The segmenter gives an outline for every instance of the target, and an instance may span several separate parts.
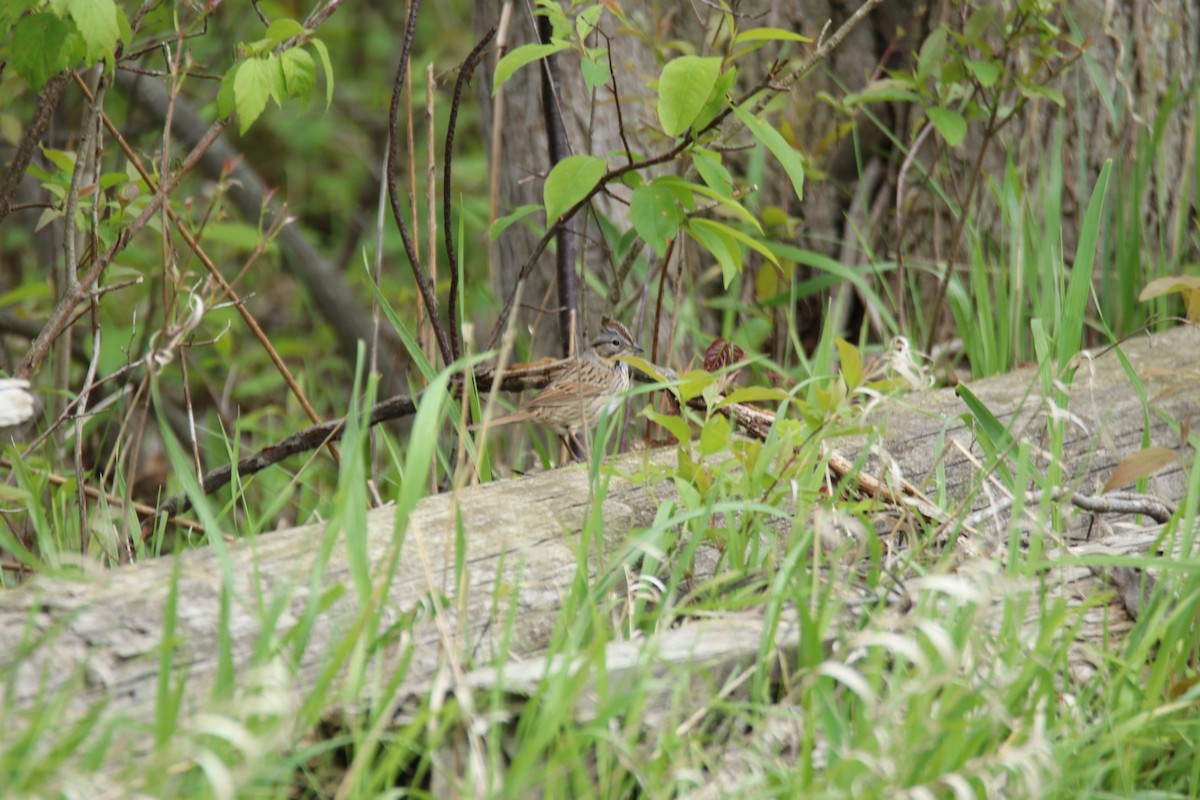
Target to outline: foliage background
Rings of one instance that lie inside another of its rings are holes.
[[[396,4],[334,4],[299,42],[269,21],[303,20],[310,9],[291,2],[121,3],[105,18],[106,2],[19,0],[0,9],[0,135],[9,165],[43,107],[50,119],[29,166],[5,192],[0,228],[0,327],[4,370],[32,379],[40,413],[6,445],[7,486],[0,581],[15,587],[35,573],[71,573],[80,562],[113,566],[212,542],[213,529],[144,524],[131,503],[155,504],[207,470],[286,437],[310,421],[297,396],[304,395],[319,419],[341,417],[373,395],[420,390],[437,362],[401,241],[379,195],[392,85],[406,16]],[[806,166],[803,199],[756,138],[734,130],[722,155],[745,193],[737,197],[761,227],[730,276],[704,248],[681,244],[672,261],[648,247],[615,279],[635,244],[628,186],[615,186],[571,224],[582,242],[583,329],[616,306],[662,364],[684,373],[704,365],[708,345],[727,340],[749,355],[738,381],[790,393],[792,416],[771,446],[803,445],[856,428],[860,407],[847,395],[881,377],[954,382],[1037,362],[1046,386],[1063,377],[1080,346],[1102,344],[1197,313],[1196,3],[1181,3],[1178,15],[1148,3],[944,1],[915,9],[885,2],[811,75],[768,101],[763,114]],[[947,725],[930,734],[910,715],[896,736],[964,771],[982,790],[1007,739],[1020,733],[1031,787],[1121,792],[1145,779],[1181,796],[1196,795],[1197,775],[1174,748],[1195,731],[1189,708],[1163,710],[1169,692],[1186,691],[1195,632],[1188,627],[1160,657],[1178,679],[1138,706],[1119,686],[1045,717],[1056,680],[1062,620],[1046,620],[1043,666],[998,675],[990,709],[952,663],[931,678],[891,669],[886,657],[861,666],[887,701],[871,708],[806,687],[796,704],[864,748],[869,727],[905,708],[959,706]],[[547,173],[537,67],[520,69],[506,88],[506,149],[490,161],[494,61],[485,62],[459,110],[452,199],[464,277],[462,319],[474,323],[473,349],[480,351],[541,224],[527,217],[492,242],[488,224],[514,206],[541,203]],[[378,431],[372,447],[350,444],[341,466],[325,451],[288,461],[212,494],[199,513],[232,537],[348,514],[376,499],[412,498],[428,483],[400,454],[428,451],[433,486],[455,474],[457,437],[398,423]],[[675,140],[657,126],[655,78],[672,58],[726,52],[734,27],[769,26],[820,38],[825,20],[844,21],[858,4],[720,3],[604,3],[614,71],[622,80],[632,150],[655,153]],[[499,3],[428,2],[418,18],[411,68],[415,150],[402,145],[401,195],[416,198],[415,232],[426,264],[438,252],[437,293],[443,304],[450,290],[441,238],[429,242],[426,207],[425,69],[436,75],[433,141],[440,173],[455,70],[496,15]],[[535,708],[517,724],[527,748],[509,792],[569,775],[583,794],[599,751],[613,796],[672,791],[670,764],[714,759],[723,733],[665,744],[644,775],[598,744],[608,733],[554,718],[560,741],[542,740]],[[240,116],[221,134],[235,149],[188,170],[168,202],[265,332],[260,341],[163,213],[127,242],[120,233],[154,197],[107,130],[97,162],[86,148],[99,106],[157,180],[176,174],[194,136],[235,108]],[[800,587],[820,573],[800,531],[777,559],[736,538],[721,539],[725,580],[769,587],[769,603],[813,601]],[[559,103],[577,154],[608,156],[620,140],[609,96],[582,83],[582,47],[562,51]],[[745,486],[682,460],[674,478],[693,504],[746,502],[798,484],[815,506],[824,503],[818,471],[783,457]],[[517,319],[516,360],[555,352],[562,338],[545,301],[554,266],[545,255]],[[1108,721],[1144,744],[1120,769],[1056,773],[1042,725],[1051,724],[1067,751],[1113,756],[1121,747],[1103,734]],[[813,742],[799,769],[770,772],[781,792],[853,787],[863,774],[850,758],[822,770]],[[557,463],[554,442],[534,431],[532,449],[518,432],[504,449],[474,453],[481,477]],[[365,785],[387,786],[428,768],[421,731],[407,731]],[[695,430],[666,413],[656,429],[639,422],[624,439],[671,434],[715,452],[732,443],[730,431],[708,417]],[[20,743],[45,759],[26,769],[15,744],[5,767],[33,792],[63,754],[30,735]],[[739,87],[751,86],[777,59],[802,59],[809,45],[777,41],[740,61]],[[239,69],[287,53],[295,70],[270,98],[271,79],[238,94]],[[257,174],[288,224],[237,206],[237,193]],[[245,780],[278,792],[310,763],[278,742],[291,759]],[[597,641],[659,626],[658,608],[609,627],[596,622]],[[113,243],[119,243],[95,296],[74,282]],[[340,767],[327,742],[303,784],[311,794]],[[1140,645],[1112,670],[1131,682],[1157,654]],[[969,608],[951,620],[961,653],[980,643]],[[138,74],[179,91],[177,102],[155,107]],[[920,759],[910,783],[939,786],[938,758]],[[529,9],[517,9],[510,47],[533,41]],[[952,572],[953,560],[931,553],[904,568]],[[750,728],[772,712],[765,692],[745,717]],[[694,372],[683,393],[711,392],[715,379]],[[593,606],[590,586],[569,602],[564,617]],[[734,533],[678,525],[680,535],[716,538]],[[695,178],[683,158],[655,171]],[[355,340],[375,341],[379,330],[372,371]],[[297,378],[293,391],[272,361],[272,350]],[[828,632],[831,613],[820,618],[808,656]],[[82,291],[54,326],[62,295]],[[1144,288],[1165,277],[1165,289],[1141,301]],[[757,604],[757,595],[733,592],[729,603]],[[891,791],[882,773],[870,773],[878,794]],[[336,741],[361,745],[367,737],[357,730]],[[664,566],[680,582],[689,565]],[[760,451],[736,450],[743,467]],[[55,332],[39,356],[39,333]],[[545,756],[547,774],[527,767]]]

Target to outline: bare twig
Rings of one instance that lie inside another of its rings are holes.
[[[423,268],[404,219],[395,178],[400,101],[408,68],[415,28],[416,19],[420,4],[419,0],[411,0],[399,63],[395,77],[389,113],[388,146],[385,174],[391,211],[400,234],[418,289],[429,315],[444,363],[448,365],[453,359],[449,340],[439,318],[436,295]]]
[[[618,125],[617,130],[625,150],[626,162],[633,164],[633,151],[627,138],[616,75],[616,70],[612,69],[613,60],[612,51],[612,39],[597,27],[592,30],[598,35],[604,38],[608,53],[610,85],[613,96]]]
[[[850,32],[862,22],[870,12],[884,0],[866,0],[828,39],[821,40],[816,49],[801,61],[780,80],[774,84],[777,90],[787,90],[796,82],[809,74],[837,48]],[[759,113],[765,106],[765,98],[756,105],[754,113]]]
[[[179,170],[161,185],[157,185],[136,154],[106,115],[102,114],[102,119],[107,129],[153,194],[153,198],[141,215],[105,254],[103,264],[115,256],[116,250],[147,222],[137,223],[163,207],[186,243],[226,294],[235,301],[234,305],[251,331],[263,346],[269,357],[312,422],[318,422],[320,418],[263,330],[229,283],[171,207],[165,204],[165,198],[177,186],[183,175],[198,161],[204,150],[214,142],[229,120],[219,121],[213,125],[184,161]],[[99,275],[99,268],[94,265],[89,274],[91,280],[81,282],[81,286],[89,286]],[[31,353],[46,333],[45,329],[31,348]],[[338,459],[336,448],[331,450],[334,460]],[[83,91],[87,93],[86,87],[81,84]]]
[[[461,355],[457,299],[461,270],[456,256],[451,215],[452,199],[452,168],[453,146],[462,93],[483,55],[488,44],[496,34],[497,29],[494,25],[474,47],[461,66],[455,84],[448,123],[443,158],[443,227],[448,269],[451,273],[448,303],[449,332],[452,355],[456,361]]]
[[[489,147],[489,162],[492,166],[489,177],[488,202],[488,223],[489,231],[497,219],[500,171],[496,166],[500,163],[500,157],[503,141],[505,85],[493,86],[493,96],[491,106],[491,129]],[[504,0],[500,13],[495,42],[494,57],[497,62],[504,54],[507,44],[507,37],[514,6],[514,0]],[[488,286],[497,286],[497,242],[489,239],[488,250]]]
[[[574,265],[577,246],[576,238],[570,228],[564,225],[556,231],[555,273],[558,301],[558,317],[561,354],[565,357],[573,352],[573,321],[578,315],[578,288]],[[543,120],[546,131],[550,171],[569,154],[569,146],[556,91],[562,83],[558,56],[553,53],[543,58],[540,71]],[[549,44],[552,36],[552,25],[548,16],[543,15],[537,18],[537,31],[542,44]]]
[[[345,0],[330,0],[325,6],[315,11],[305,20],[304,27],[311,30],[316,28],[342,5]]]
[[[412,69],[406,72],[404,84],[406,148],[408,180],[409,211],[412,227],[413,250],[420,254],[420,234],[417,183],[416,155],[413,108],[412,79]],[[422,351],[432,360],[434,341],[433,335],[423,322],[428,310],[421,304],[417,304],[416,313],[416,325],[417,341]],[[434,265],[430,264],[427,273],[430,284],[436,287],[436,273]],[[409,1],[408,9],[411,14],[412,7]]]
[[[256,473],[293,455],[319,448],[340,439],[344,432],[345,419],[336,419],[307,427],[282,440],[238,461],[236,465],[236,473],[242,477]],[[376,404],[371,411],[368,425],[373,426],[385,421],[402,418],[415,413],[416,403],[411,397],[400,395]],[[204,475],[201,485],[204,494],[208,494],[228,484],[234,475],[235,465],[227,464],[212,470]],[[192,501],[185,495],[176,495],[160,505],[155,514],[173,516],[189,509]],[[144,532],[149,528],[148,524],[143,528]]]
[[[84,493],[95,499],[103,498],[105,502],[114,507],[129,507],[137,513],[146,516],[152,516],[157,513],[154,507],[138,502],[126,502],[122,497],[104,492],[93,486],[87,485],[83,487]],[[69,478],[50,472],[39,472],[46,478],[48,482],[57,486],[67,485]],[[186,529],[196,532],[203,532],[204,528],[200,523],[175,518],[172,522]],[[8,459],[0,458],[0,467],[12,472],[15,468],[14,463]],[[24,468],[29,468],[29,463],[23,463]]]
[[[426,176],[427,180],[426,191],[427,256],[428,270],[432,283],[436,288],[438,280],[438,256],[436,200],[437,192],[436,157],[436,78],[433,62],[427,64],[426,75]],[[454,358],[458,358],[458,352],[455,346],[457,339],[457,329],[454,323],[454,308],[452,304],[448,313],[450,324],[449,332]],[[425,355],[431,362],[435,358],[433,337],[427,337]],[[451,304],[455,291],[451,288]],[[450,239],[448,230],[446,239]]]
[[[1027,506],[1040,504],[1046,497],[1055,502],[1067,502],[1079,509],[1094,514],[1117,514],[1144,515],[1163,525],[1177,512],[1174,505],[1153,495],[1115,492],[1096,496],[1088,495],[1061,487],[1050,489],[1025,492],[1024,501]],[[973,526],[997,517],[1012,507],[1014,500],[1009,496],[991,504],[987,507],[973,513],[966,518],[966,525]]]
[[[37,148],[38,143],[45,132],[62,96],[68,81],[68,75],[64,73],[52,77],[46,85],[40,97],[31,122],[27,127],[11,159],[9,167],[0,183],[0,223],[4,220],[13,208],[12,200]]]
[[[98,279],[111,262],[151,220],[174,189],[218,137],[230,120],[218,120],[206,132],[178,168],[159,188],[139,215],[94,262],[85,275],[80,278],[76,287],[64,291],[46,323],[15,371],[16,377],[29,378],[40,368],[52,343],[57,339],[71,319],[76,306],[88,297],[88,290]],[[116,132],[105,117],[110,133]],[[83,83],[75,76],[77,83]]]

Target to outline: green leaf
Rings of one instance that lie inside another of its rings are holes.
[[[667,379],[649,362],[642,358],[632,355],[623,355],[615,357],[617,361],[622,361],[627,363],[634,368],[661,384],[668,384]]]
[[[582,9],[576,20],[576,34],[582,44],[597,26],[600,17],[604,10],[604,6],[599,4]]]
[[[634,190],[629,209],[630,219],[639,236],[654,249],[660,259],[664,256],[669,243],[677,234],[684,215],[676,203],[673,193],[664,187],[651,184],[642,186]]]
[[[1001,67],[999,63],[992,59],[981,60],[977,59],[965,59],[964,63],[966,67],[974,76],[983,87],[989,88],[995,85],[1001,73]]]
[[[1030,99],[1045,99],[1050,101],[1060,108],[1064,108],[1066,104],[1064,96],[1060,90],[1051,87],[1032,84],[1021,83],[1017,86],[1022,95]]]
[[[693,122],[692,126],[696,131],[705,130],[708,126],[725,107],[737,77],[737,66],[730,66],[717,80],[704,106]]]
[[[35,225],[34,232],[38,232],[51,222],[61,218],[65,215],[61,208],[48,208],[43,211]]]
[[[265,109],[271,91],[273,66],[267,63],[265,59],[250,57],[239,65],[233,81],[234,103],[239,119],[239,133],[244,134]]]
[[[13,29],[11,56],[13,69],[34,89],[41,89],[51,77],[66,68],[71,58],[70,41],[73,32],[70,26],[52,13],[39,13],[22,18]]]
[[[552,30],[551,41],[566,41],[573,31],[571,22],[568,18],[565,10],[559,0],[537,0],[535,15],[546,17],[551,24]],[[578,5],[574,3],[570,5]]]
[[[732,41],[735,46],[748,42],[759,41],[778,41],[811,42],[811,39],[794,32],[778,28],[760,27],[739,32]]]
[[[241,65],[237,64],[229,69],[222,78],[218,92],[217,99],[218,114],[223,119],[233,114],[236,110],[234,85],[237,72]]]
[[[713,414],[706,421],[702,429],[700,437],[700,452],[705,455],[711,455],[725,448],[729,444],[731,434],[729,422],[723,415]]]
[[[741,250],[735,239],[719,228],[712,228],[695,224],[704,220],[694,219],[689,221],[687,231],[692,238],[714,256],[722,270],[724,288],[728,288],[733,279],[741,272],[743,264]]]
[[[581,71],[585,84],[591,92],[602,86],[607,85],[611,76],[607,50],[601,50],[595,53],[590,53],[581,62]]]
[[[696,191],[692,188],[699,185],[681,179],[664,176],[654,179],[651,183],[669,191],[687,214],[695,212],[696,196]]]
[[[734,215],[761,233],[762,229],[758,220],[737,201],[722,195],[706,186],[698,184],[673,176],[663,176],[654,180],[652,184],[672,190],[676,196],[687,195],[682,200],[684,206],[690,210],[694,207],[697,194],[715,201],[723,208],[728,210]]]
[[[836,337],[835,342],[839,355],[841,366],[841,372],[848,388],[853,389],[861,383],[862,377],[862,360],[861,355],[857,347],[840,337]]]
[[[567,42],[557,41],[545,44],[537,43],[520,46],[507,53],[497,64],[493,78],[492,95],[521,67],[565,49],[569,46]]]
[[[692,370],[679,376],[678,385],[681,402],[685,403],[700,395],[709,387],[714,385],[716,380],[715,376],[703,370]]]
[[[940,26],[931,32],[922,45],[918,56],[917,77],[919,81],[931,77],[939,67],[944,59],[947,45],[948,31],[945,26]]]
[[[251,251],[263,244],[263,233],[257,226],[243,222],[210,222],[204,227],[205,239],[209,241],[222,244],[241,251]],[[279,246],[273,242],[266,244],[266,248],[271,251],[276,251]]]
[[[41,0],[6,0],[0,6],[0,25],[4,30],[8,30],[15,20],[20,18],[41,4]]]
[[[689,443],[691,439],[690,427],[686,421],[679,416],[666,415],[655,411],[647,405],[641,413],[653,422],[666,430],[680,443]]]
[[[292,48],[281,53],[279,60],[284,82],[284,88],[287,97],[304,97],[310,94],[316,80],[315,63],[310,55],[304,50],[300,48]]]
[[[309,41],[310,43],[318,53],[326,79],[327,109],[331,106],[334,88],[334,76],[328,50],[322,40],[314,38]]]
[[[804,167],[802,157],[774,128],[764,121],[757,118],[740,106],[733,106],[733,111],[738,118],[751,132],[775,157],[783,168],[791,181],[798,199],[803,200]]]
[[[543,190],[544,201],[547,217],[547,225],[551,225],[561,216],[586,197],[606,173],[606,162],[597,156],[578,155],[565,158],[553,167],[546,179]]]
[[[1109,159],[1104,162],[1091,194],[1081,228],[1058,328],[1056,332],[1058,364],[1061,370],[1079,352],[1086,323],[1086,313],[1093,284],[1093,270],[1095,254],[1102,220],[1107,187],[1113,161]]]
[[[309,32],[298,22],[289,18],[281,18],[273,21],[269,26],[266,32],[266,37],[272,47],[283,43],[293,38],[305,35]]]
[[[284,101],[288,97],[287,92],[286,78],[283,70],[281,54],[272,52],[265,57],[264,61],[269,76],[270,94],[277,107],[281,107]]]
[[[714,220],[699,218],[694,218],[691,224],[723,231],[734,239],[758,253],[764,258],[780,269],[780,264],[777,258],[771,250],[767,248],[765,244],[737,229]]]
[[[688,129],[704,107],[720,75],[721,59],[717,57],[681,56],[667,63],[662,70],[659,81],[658,115],[664,132],[673,137],[679,135]]]
[[[60,171],[69,174],[74,171],[76,160],[76,153],[73,151],[61,150],[56,148],[42,147],[41,150],[44,157]],[[67,179],[69,183],[69,176]]]
[[[544,206],[533,204],[521,205],[509,214],[495,220],[489,230],[489,240],[494,241],[499,238],[508,227],[535,212],[541,210]]]
[[[701,148],[694,148],[690,154],[693,163],[701,177],[708,186],[725,198],[731,198],[733,191],[733,179],[727,168],[722,164],[721,154]]]
[[[965,119],[956,111],[940,107],[930,107],[925,110],[930,120],[939,133],[949,146],[955,147],[963,142],[968,128]]]
[[[846,106],[852,106],[865,103],[878,102],[916,102],[921,99],[910,79],[901,79],[890,78],[872,81],[859,92],[848,95],[843,101]]]
[[[981,5],[973,10],[963,28],[962,36],[966,44],[973,44],[983,37],[994,23],[1001,10],[995,6],[987,5]]]
[[[85,44],[87,61],[90,64],[107,57],[112,58],[120,33],[117,9],[113,0],[66,0],[66,8]]]

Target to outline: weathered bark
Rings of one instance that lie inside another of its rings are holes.
[[[46,577],[0,595],[0,669],[14,669],[7,700],[10,710],[34,708],[39,699],[63,692],[69,718],[76,718],[97,702],[107,702],[101,718],[153,722],[167,600],[175,579],[179,598],[171,656],[173,672],[188,676],[182,707],[185,718],[205,705],[219,667],[222,594],[226,595],[233,675],[244,675],[252,666],[263,628],[263,608],[282,597],[284,606],[270,640],[278,643],[310,612],[315,615],[305,650],[291,665],[290,687],[300,694],[310,688],[363,607],[350,588],[319,612],[311,607],[333,587],[353,586],[344,536],[363,536],[369,561],[378,574],[397,538],[391,509],[370,513],[365,530],[341,533],[329,544],[324,525],[305,526],[231,544],[227,569],[215,547],[184,553],[177,561],[151,561],[76,580]],[[378,612],[382,629],[415,614],[410,635],[378,652],[380,674],[391,675],[411,649],[411,660],[399,691],[411,693],[429,685],[451,650],[467,660],[485,664],[502,637],[513,656],[533,653],[545,646],[579,568],[580,552],[588,553],[590,574],[619,567],[612,560],[632,527],[652,525],[660,503],[674,494],[670,484],[641,485],[613,476],[600,504],[594,505],[587,473],[579,467],[423,499],[412,516],[396,572]],[[1069,483],[1090,493],[1117,461],[1141,447],[1145,410],[1113,353],[1082,359],[1072,387],[1067,437]],[[945,442],[956,441],[979,455],[960,418],[965,408],[950,390],[906,396],[883,405],[872,417],[880,426],[880,443],[900,472],[916,483],[931,483],[941,467],[950,504],[978,495],[976,466]],[[1193,327],[1128,342],[1123,350],[1147,389],[1151,443],[1177,446],[1178,433],[1169,420],[1196,416],[1200,402],[1194,366],[1200,331]],[[1022,436],[1037,445],[1049,407],[1037,397],[1035,372],[1027,370],[980,382],[971,388],[1004,421],[1015,414]],[[677,456],[669,449],[617,458],[615,476],[637,472],[646,463],[669,467]],[[1170,502],[1184,491],[1184,473],[1179,465],[1152,478],[1151,490]],[[456,527],[462,522],[467,593],[458,597],[454,574]],[[984,562],[993,558],[986,525],[974,541]],[[853,457],[859,441],[828,442]],[[134,738],[122,745],[143,754],[148,742]],[[508,610],[515,609],[515,626],[506,631]],[[596,537],[581,546],[581,529]],[[135,736],[124,726],[116,737]]]

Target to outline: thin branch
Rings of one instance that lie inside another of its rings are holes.
[[[415,30],[416,19],[420,4],[419,0],[411,0],[398,68],[396,73],[389,112],[388,145],[385,173],[391,210],[402,240],[417,286],[429,315],[444,363],[448,365],[453,361],[452,350],[446,333],[439,318],[436,295],[424,271],[404,219],[395,179],[400,102],[407,72]]]
[[[80,301],[88,296],[86,288],[98,278],[100,269],[120,251],[114,249],[122,246],[148,221],[149,216],[163,208],[188,246],[201,262],[226,295],[234,300],[234,305],[252,333],[261,344],[277,370],[311,420],[316,423],[320,418],[267,336],[230,284],[172,208],[165,200],[182,178],[217,139],[230,120],[217,121],[205,134],[189,154],[175,174],[158,186],[128,143],[104,113],[100,116],[110,134],[153,194],[151,201],[139,217],[106,252],[98,269],[95,265],[81,285]],[[26,356],[27,361],[46,332],[45,328]],[[83,92],[88,96],[86,86],[75,76]],[[330,449],[335,461],[339,459],[336,449]]]
[[[312,450],[339,440],[343,434],[345,419],[336,419],[307,427],[238,461],[236,467],[237,474],[242,477],[256,473],[293,455]],[[480,392],[496,390],[514,392],[545,388],[565,363],[561,360],[548,360],[543,362],[507,370],[498,378],[494,367],[482,366],[476,369],[473,378]],[[399,395],[377,403],[370,411],[368,426],[372,427],[383,422],[407,417],[415,413],[419,397],[415,399],[406,395]],[[207,495],[228,484],[234,473],[234,465],[223,465],[205,474],[201,484],[203,493]],[[183,493],[164,501],[154,514],[172,516],[185,512],[191,505],[191,500]],[[457,389],[461,391],[461,379],[456,376]],[[150,528],[148,520],[143,529],[144,533]]]
[[[44,328],[35,340],[15,371],[16,377],[29,378],[39,369],[47,354],[51,345],[62,333],[73,314],[75,307],[88,296],[88,287],[95,283],[111,262],[150,221],[183,178],[199,161],[206,150],[215,142],[230,120],[224,119],[216,122],[208,129],[177,169],[159,188],[139,215],[95,261],[86,274],[79,279],[78,286],[72,291],[65,291],[48,319]]]
[[[489,230],[496,221],[498,213],[498,206],[500,170],[497,166],[500,162],[505,115],[505,85],[492,86],[491,116],[490,123],[489,162],[492,166],[488,183],[488,226]],[[514,5],[514,0],[504,0],[501,7],[493,56],[497,62],[505,55],[509,26],[511,22]],[[498,241],[489,239],[487,251],[488,273],[488,286],[497,286]]]
[[[313,450],[340,440],[344,432],[344,419],[337,419],[307,427],[282,440],[238,461],[236,465],[236,471],[240,478],[256,473],[292,455]],[[373,426],[384,421],[401,418],[415,413],[415,403],[411,398],[401,395],[379,403],[372,409],[369,424]],[[204,475],[201,486],[203,493],[207,495],[228,484],[233,477],[235,465],[227,464],[210,471]],[[185,493],[170,498],[158,507],[155,516],[165,514],[172,517],[191,508],[191,500]],[[143,536],[153,527],[148,519],[143,527]]]
[[[21,181],[60,101],[68,81],[68,74],[62,73],[51,78],[38,101],[32,121],[25,131],[11,160],[9,168],[0,182],[0,222],[2,222],[13,209],[12,202]]]
[[[454,230],[451,223],[452,189],[452,168],[453,146],[462,93],[484,53],[486,47],[496,34],[498,28],[494,25],[476,45],[461,66],[455,84],[444,149],[443,200],[443,228],[448,267],[451,271],[451,278],[448,301],[449,334],[453,359],[457,360],[461,354],[457,299],[461,271],[456,255],[454,243]]]
[[[314,12],[305,20],[304,27],[310,30],[319,27],[321,23],[335,12],[342,4],[345,0],[330,0],[324,7]]]
[[[406,72],[404,83],[404,106],[408,184],[409,211],[412,228],[413,250],[420,254],[419,198],[417,188],[416,152],[413,110],[412,73],[411,69]],[[432,362],[434,358],[432,351],[433,343],[432,336],[424,324],[424,317],[427,311],[422,304],[417,304],[416,313],[417,344]],[[426,275],[431,285],[436,287],[436,266],[430,262]]]
[[[1039,505],[1046,497],[1053,502],[1066,502],[1083,511],[1094,514],[1146,515],[1161,525],[1167,523],[1177,511],[1175,505],[1154,495],[1133,493],[1111,493],[1094,496],[1060,487],[1055,487],[1049,490],[1040,490],[1025,492],[1024,502],[1027,507]],[[974,526],[998,517],[1014,505],[1013,497],[1006,497],[969,515],[964,522],[964,526]]]
[[[117,495],[107,493],[91,485],[84,485],[83,492],[93,499],[102,499],[108,504],[117,508],[123,508],[127,506],[138,514],[150,516],[156,513],[156,508],[139,502],[128,502],[123,498]],[[70,479],[52,472],[41,471],[37,473],[46,478],[49,483],[58,486],[67,485]],[[204,529],[202,524],[187,520],[171,520],[174,524],[197,533],[203,533]],[[6,469],[11,473],[15,468],[15,464],[7,458],[0,458],[0,468]],[[25,461],[22,466],[28,469],[30,465]]]
[[[633,164],[633,151],[627,138],[616,76],[616,72],[612,67],[613,62],[612,53],[612,41],[610,37],[597,29],[594,30],[605,39],[606,47],[608,54],[611,90],[613,95],[618,125],[618,132],[625,149],[627,163]]]
[[[437,79],[432,61],[426,68],[426,92],[425,101],[426,123],[426,207],[428,272],[432,283],[436,288],[438,280],[437,204],[436,141],[436,117]],[[456,327],[453,322],[454,314],[452,309],[448,316],[450,323],[449,333],[453,352],[456,359],[458,354],[454,347],[456,339]],[[434,357],[432,337],[426,336],[422,342],[427,359],[432,362]],[[414,209],[413,220],[418,219]],[[415,144],[410,151],[415,154]],[[415,198],[416,192],[414,185],[413,192]]]
[[[556,234],[555,272],[558,298],[558,317],[561,352],[564,358],[573,352],[573,322],[578,316],[578,289],[574,266],[576,250],[575,236],[567,225],[559,228]],[[542,109],[547,139],[550,171],[569,155],[569,146],[557,95],[557,87],[562,85],[558,56],[552,53],[543,59],[540,70],[541,78]],[[537,30],[540,41],[544,44],[550,43],[553,33],[550,18],[543,15],[537,19]]]
[[[867,0],[827,39],[819,43],[818,47],[798,64],[781,80],[776,85],[777,90],[787,90],[797,81],[807,76],[837,48],[850,32],[877,6],[884,0]],[[754,108],[754,113],[759,113],[767,102],[765,98]]]

